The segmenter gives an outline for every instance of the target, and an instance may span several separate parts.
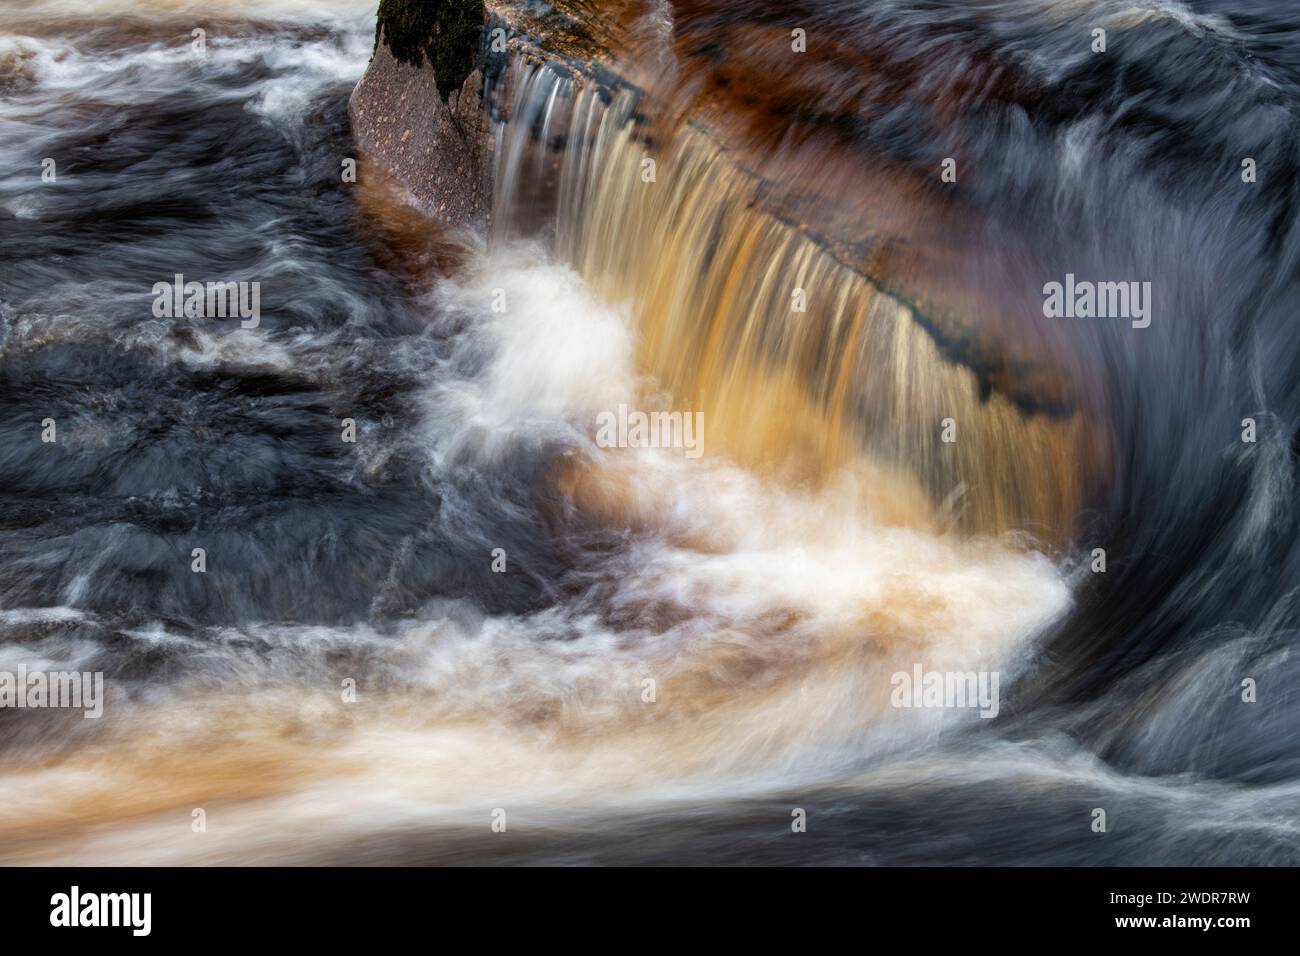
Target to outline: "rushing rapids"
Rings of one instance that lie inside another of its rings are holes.
[[[606,11],[599,69],[480,44],[479,92],[494,124],[491,228],[448,228],[412,213],[397,183],[364,156],[354,182],[346,103],[375,50],[375,3],[358,0],[39,0],[0,7],[0,671],[103,673],[102,717],[53,708],[0,709],[0,862],[813,862],[1296,863],[1296,607],[1295,424],[1300,413],[1294,115],[1300,92],[1300,23],[1250,0],[1139,4],[1075,3],[618,2]],[[1149,283],[1150,325],[1047,314],[1042,289],[1069,276]],[[258,323],[153,307],[174,276],[260,289]],[[627,411],[703,422],[702,454],[599,425]],[[1110,59],[1088,52],[1093,24],[1109,30]]]

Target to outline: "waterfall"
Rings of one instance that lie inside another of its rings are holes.
[[[1103,428],[1081,408],[1062,415],[1026,411],[999,393],[983,391],[973,370],[946,358],[912,306],[838,259],[808,233],[755,207],[761,182],[693,125],[684,123],[663,141],[651,136],[638,89],[613,88],[548,63],[520,59],[513,64],[506,84],[512,93],[506,117],[498,125],[493,240],[527,234],[541,237],[609,302],[630,302],[635,313],[640,364],[680,403],[704,412],[712,447],[749,466],[814,485],[849,472],[863,489],[863,506],[881,520],[925,527],[955,525],[970,533],[1028,530],[1049,544],[1068,541],[1107,448]]]

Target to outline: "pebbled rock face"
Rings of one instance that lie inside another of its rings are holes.
[[[445,226],[486,229],[492,209],[493,123],[504,116],[510,96],[507,65],[518,57],[535,60],[561,58],[578,73],[602,70],[594,64],[607,48],[610,39],[598,29],[601,20],[579,0],[556,0],[548,5],[491,0],[382,0],[378,17],[375,52],[368,69],[351,96],[349,110],[354,137],[364,161],[404,188],[408,204]]]
[[[483,225],[491,205],[490,159],[491,143],[490,123],[482,102],[483,68],[475,66],[457,89],[453,89],[445,102],[440,93],[436,66],[400,61],[386,41],[381,24],[372,63],[351,96],[349,108],[354,136],[364,161],[377,166],[406,188],[409,200],[417,209],[451,227]]]

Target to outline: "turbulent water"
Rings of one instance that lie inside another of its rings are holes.
[[[103,671],[108,694],[100,720],[64,710],[0,709],[0,863],[1300,863],[1296,463],[1299,410],[1300,16],[1280,3],[847,2],[619,4],[627,89],[610,97],[557,66],[504,67],[492,234],[447,234],[401,210],[376,169],[347,182],[348,99],[373,50],[375,4],[348,0],[0,0],[0,669]],[[1041,286],[1066,274],[1152,282],[1152,323],[1043,317]],[[891,707],[891,675],[917,667],[1001,675],[1001,712]],[[593,423],[617,407],[702,410],[705,451],[603,447]],[[260,323],[156,314],[154,284],[186,280],[260,283]],[[775,182],[835,199],[782,218],[755,205]],[[840,235],[901,237],[868,249],[863,270],[807,226],[809,216]],[[834,42],[816,67],[789,67],[791,24]],[[638,176],[648,148],[660,161],[653,191]],[[1108,28],[1109,55],[1088,52],[1092,26]],[[957,156],[959,180],[946,192],[936,171]],[[790,311],[792,287],[808,290],[807,316]],[[945,416],[959,429],[950,449],[938,439]]]

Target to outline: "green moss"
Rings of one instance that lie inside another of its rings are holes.
[[[376,46],[381,36],[395,58],[404,63],[421,67],[427,61],[435,70],[435,81],[441,97],[446,100],[453,90],[459,89],[474,68],[480,50],[480,35],[484,21],[484,0],[380,0]]]

